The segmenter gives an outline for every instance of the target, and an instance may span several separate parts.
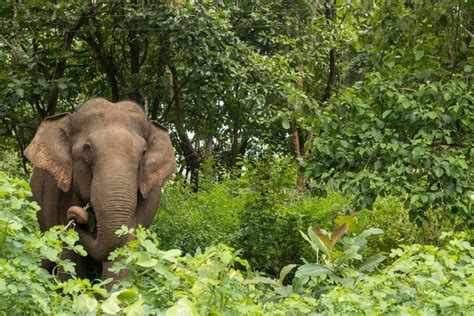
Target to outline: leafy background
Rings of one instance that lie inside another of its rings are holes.
[[[151,1],[99,2],[77,1],[56,2],[7,0],[0,3],[0,204],[0,308],[4,313],[157,314],[362,314],[366,313],[471,314],[473,302],[472,274],[473,176],[473,70],[474,4],[470,1],[449,0],[435,1],[346,0],[250,1]],[[62,246],[83,253],[74,231],[58,227],[40,234],[36,222],[37,205],[26,200],[30,194],[26,181],[32,170],[22,153],[43,118],[61,112],[72,112],[94,95],[114,100],[131,99],[141,105],[150,119],[157,120],[169,128],[180,168],[178,176],[166,186],[162,204],[153,225],[147,230],[121,231],[136,235],[137,239],[112,255],[120,259],[115,269],[129,268],[130,278],[116,282],[71,278],[64,282],[40,269],[40,260],[48,259],[56,263],[58,272],[73,273],[73,264],[60,258]]]

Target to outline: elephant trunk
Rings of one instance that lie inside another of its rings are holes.
[[[127,241],[127,236],[119,237],[114,233],[123,226],[131,227],[132,223],[132,215],[136,208],[137,194],[136,171],[126,175],[115,175],[109,178],[94,177],[91,189],[91,203],[94,209],[96,220],[96,236],[82,229],[78,229],[81,243],[91,257],[100,262],[105,262],[111,251],[118,247],[123,246]]]

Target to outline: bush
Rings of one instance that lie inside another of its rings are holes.
[[[181,315],[218,314],[222,315],[245,314],[285,315],[317,313],[330,315],[337,314],[396,313],[413,312],[417,309],[423,313],[469,314],[473,312],[474,290],[471,285],[473,278],[474,250],[464,235],[444,234],[446,241],[443,247],[415,245],[400,247],[390,253],[394,263],[376,273],[362,267],[359,255],[364,249],[366,242],[360,237],[343,237],[341,247],[331,248],[330,258],[344,258],[338,255],[342,250],[345,259],[335,259],[342,264],[336,266],[334,277],[323,278],[323,274],[313,274],[316,265],[310,261],[298,267],[296,277],[288,286],[283,283],[296,264],[283,268],[278,281],[267,279],[268,283],[256,284],[252,280],[263,277],[250,269],[247,261],[239,257],[239,252],[222,244],[209,247],[192,255],[184,255],[178,249],[160,250],[156,233],[142,228],[121,230],[121,234],[132,233],[136,238],[125,246],[114,251],[109,259],[116,259],[115,269],[130,269],[129,278],[111,285],[109,280],[101,282],[75,278],[73,272],[73,264],[60,258],[62,246],[84,254],[82,247],[76,245],[78,237],[74,230],[63,231],[63,227],[55,227],[43,234],[38,231],[35,217],[38,207],[25,199],[31,194],[26,182],[10,178],[0,172],[0,239],[0,313],[39,314],[119,314],[133,315],[152,314]],[[40,267],[41,259],[53,260],[61,269],[71,274],[72,278],[66,281],[58,280]],[[331,264],[329,257],[321,258],[316,264]],[[325,295],[319,289],[328,285]],[[380,231],[369,228],[370,234]],[[353,280],[346,283],[343,279]],[[318,230],[318,236],[324,239]]]
[[[448,218],[444,218],[442,213],[433,210],[429,210],[424,213],[425,217],[423,220],[416,222],[411,221],[409,211],[404,205],[401,199],[391,196],[383,198],[378,198],[375,202],[372,210],[364,210],[357,215],[354,231],[356,234],[369,227],[376,227],[382,229],[384,233],[375,237],[370,246],[370,252],[375,253],[381,251],[387,252],[401,244],[412,244],[417,243],[421,244],[442,245],[446,242],[441,237],[443,231],[452,231],[459,227],[462,219],[458,217],[452,216]]]
[[[362,278],[353,288],[338,287],[321,298],[318,310],[327,315],[368,314],[447,314],[465,315],[474,313],[474,288],[472,284],[474,277],[474,249],[470,243],[465,240],[466,234],[453,235],[449,233],[442,236],[448,242],[441,248],[429,245],[425,246],[417,244],[401,247],[393,250],[389,256],[396,261],[379,273]]]
[[[329,191],[325,197],[313,196],[296,192],[294,182],[296,170],[288,159],[277,159],[269,161],[246,162],[243,167],[244,171],[236,178],[225,177],[219,182],[206,180],[199,192],[193,192],[179,181],[166,185],[162,205],[151,229],[156,233],[163,248],[178,248],[185,252],[192,253],[199,247],[203,250],[206,246],[223,243],[242,250],[241,255],[256,269],[276,276],[282,267],[291,263],[298,263],[305,254],[305,244],[299,237],[299,232],[309,225],[331,230],[335,227],[333,221],[337,214],[350,214],[350,197],[343,197],[340,193]],[[442,231],[452,231],[456,226],[455,217],[444,219],[441,212],[425,211],[425,220],[415,223],[410,220],[410,213],[400,198],[390,196],[376,199],[372,210],[361,210],[355,218],[354,234],[358,234],[369,227],[379,227],[385,232],[375,237],[369,248],[368,253],[374,254],[381,251],[388,252],[399,245],[416,243],[440,245],[444,242],[439,239]]]
[[[305,170],[322,191],[328,188],[350,195],[356,208],[370,208],[377,197],[393,195],[403,197],[412,217],[423,216],[427,210],[441,211],[441,217],[462,216],[467,227],[474,223],[469,207],[469,198],[472,188],[474,152],[471,145],[473,132],[472,115],[474,108],[474,96],[467,77],[458,74],[439,82],[425,81],[413,84],[408,93],[405,89],[407,85],[406,76],[391,79],[388,75],[401,76],[395,72],[387,73],[366,73],[364,79],[343,91],[326,105],[316,117],[315,125],[321,126],[312,142],[311,154],[305,162]]]
[[[252,284],[265,284],[267,288],[265,300],[282,301],[291,297],[303,307],[303,298],[317,298],[317,301],[305,301],[305,307],[315,314],[327,315],[408,314],[471,314],[474,310],[474,289],[472,282],[474,275],[474,247],[466,240],[467,234],[444,233],[440,238],[446,240],[444,247],[426,246],[418,244],[400,247],[391,251],[390,256],[394,262],[378,272],[371,273],[386,257],[378,255],[365,259],[362,255],[366,245],[368,236],[381,233],[379,229],[371,228],[352,238],[343,236],[348,230],[348,224],[343,224],[329,234],[318,228],[309,228],[308,235],[302,234],[320,256],[315,263],[308,262],[297,268],[295,277],[290,285],[284,285],[283,280],[296,265],[290,265],[283,268],[277,280],[258,277],[245,282]]]
[[[304,253],[304,244],[299,237],[299,230],[305,229],[308,224],[321,226],[328,229],[332,227],[332,217],[346,205],[348,200],[336,193],[331,192],[324,198],[310,196],[297,193],[294,187],[296,172],[292,162],[288,159],[267,161],[247,162],[241,175],[236,178],[226,178],[219,182],[207,181],[198,192],[193,192],[177,180],[166,186],[162,203],[155,221],[151,228],[157,235],[163,248],[177,248],[189,253],[194,253],[196,249],[220,243],[225,243],[237,249],[242,249],[242,255],[257,270],[275,274],[285,265],[294,262],[298,262]]]
[[[0,169],[10,175],[23,179],[28,177],[32,170],[30,165],[26,164],[26,160],[22,160],[21,154],[17,151],[11,150],[13,149],[9,146],[1,144],[0,147]]]
[[[161,205],[158,211],[153,224],[150,229],[156,233],[162,246],[167,249],[178,248],[193,254],[198,247],[203,248],[209,245],[221,243],[231,244],[240,227],[240,214],[244,206],[245,196],[238,192],[234,192],[231,179],[219,185],[215,184],[197,193],[192,191],[188,186],[184,186],[180,181],[176,180],[166,186]]]

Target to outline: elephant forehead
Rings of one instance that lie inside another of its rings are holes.
[[[103,99],[96,100],[94,99],[85,104],[73,117],[72,124],[72,129],[74,134],[81,133],[89,133],[112,126],[119,126],[128,130],[133,130],[143,137],[146,137],[148,123],[145,114],[137,104],[129,101],[116,103],[112,103]]]
[[[134,132],[119,126],[109,126],[91,133],[88,138],[93,142],[98,143],[104,143],[110,145],[117,144],[123,147],[125,145],[141,147],[145,146],[145,140]]]

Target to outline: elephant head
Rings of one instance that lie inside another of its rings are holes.
[[[104,262],[112,250],[125,243],[125,239],[117,237],[114,233],[123,225],[130,227],[138,225],[133,219],[139,199],[146,199],[152,190],[160,190],[163,184],[176,170],[175,158],[168,131],[156,122],[148,122],[144,113],[137,104],[128,101],[113,103],[101,98],[89,100],[76,114],[61,114],[49,118],[41,124],[33,140],[25,151],[25,155],[36,167],[46,170],[56,181],[59,188],[64,192],[68,192],[77,197],[83,205],[91,203],[96,219],[96,230],[93,234],[78,226],[81,242],[93,259]]]

